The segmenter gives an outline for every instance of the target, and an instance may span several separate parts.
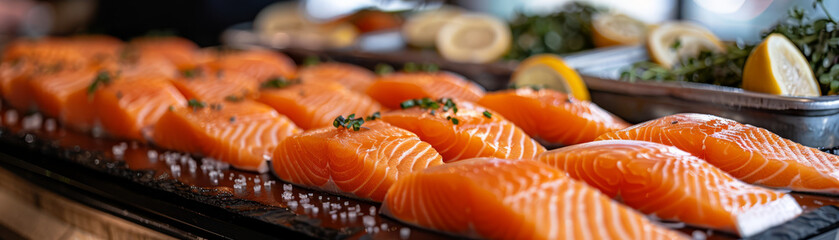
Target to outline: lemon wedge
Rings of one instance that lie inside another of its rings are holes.
[[[436,45],[439,53],[446,59],[457,62],[476,63],[487,63],[498,59],[507,52],[511,43],[511,33],[507,24],[502,20],[492,16],[481,14],[464,14],[452,19],[449,23],[442,27],[436,39]]]
[[[464,11],[456,7],[447,7],[449,6],[436,9],[417,13],[407,19],[402,29],[402,35],[410,45],[418,47],[433,47],[435,43],[438,34],[441,28],[449,23],[451,19],[461,14]]]
[[[621,45],[636,45],[642,42],[647,31],[647,24],[623,14],[611,13],[607,13],[599,15],[593,19],[592,24],[593,36],[593,42],[596,47],[603,47]]]
[[[757,46],[749,56],[744,67],[742,86],[744,90],[774,94],[778,95],[811,97],[820,96],[820,91],[809,63],[796,46],[788,39],[783,35],[775,33],[768,36],[762,43]]]
[[[590,100],[589,93],[585,84],[579,74],[573,69],[567,66],[563,60],[558,56],[553,54],[541,54],[532,56],[521,62],[512,75],[511,82],[517,86],[542,86],[568,94],[580,100]]]
[[[686,58],[697,56],[702,51],[724,52],[725,48],[718,38],[712,32],[701,26],[686,22],[670,22],[659,26],[651,30],[647,38],[647,49],[650,56],[653,61],[667,68],[672,68],[673,65]]]

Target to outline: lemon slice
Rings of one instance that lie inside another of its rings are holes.
[[[820,91],[809,63],[796,46],[788,39],[783,35],[775,33],[770,35],[760,44],[755,48],[748,58],[745,65],[743,75],[743,89],[746,90],[780,95],[809,97],[820,96]]]
[[[517,86],[541,86],[569,94],[578,99],[583,100],[590,100],[589,93],[585,84],[579,74],[573,69],[567,66],[563,60],[558,56],[553,54],[542,54],[532,56],[521,62],[512,75],[511,82]]]
[[[451,19],[461,14],[464,11],[454,7],[443,7],[438,9],[421,12],[410,17],[403,26],[402,30],[402,34],[410,45],[418,47],[433,47],[441,28],[445,25],[450,22]]]
[[[596,47],[603,47],[619,45],[636,45],[641,43],[647,31],[647,25],[640,21],[622,14],[609,13],[597,16],[592,22],[593,36],[593,42]]]
[[[649,33],[647,40],[647,49],[652,60],[657,63],[667,68],[672,68],[673,65],[686,58],[697,56],[702,51],[724,52],[725,48],[718,38],[712,32],[701,26],[686,22],[671,22],[658,26]]]
[[[443,57],[451,61],[473,63],[484,63],[493,61],[499,58],[506,53],[510,46],[511,42],[511,33],[507,24],[502,20],[488,15],[478,14],[466,14],[453,18],[449,23],[442,27],[436,39],[436,43],[438,51]]]

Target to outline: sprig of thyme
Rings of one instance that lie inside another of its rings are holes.
[[[265,81],[260,84],[260,88],[265,89],[279,89],[287,87],[299,83],[299,80],[289,80],[282,77],[274,77]]]

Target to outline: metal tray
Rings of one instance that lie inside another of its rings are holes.
[[[832,148],[839,147],[839,96],[805,97],[789,97],[750,92],[737,88],[687,82],[625,81],[618,80],[621,69],[637,61],[648,59],[644,47],[621,47],[595,50],[565,56],[566,61],[580,72],[590,90],[593,102],[607,110],[631,122],[641,122],[671,114],[688,112],[712,114],[768,129],[781,136],[805,145],[818,148]]]

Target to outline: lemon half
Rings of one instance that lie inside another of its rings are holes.
[[[820,96],[820,90],[813,73],[807,60],[793,43],[783,35],[775,33],[770,35],[760,44],[755,48],[748,58],[745,65],[743,75],[743,89],[746,90],[780,95],[793,96],[803,96],[807,97]]]
[[[702,51],[725,52],[724,46],[721,42],[712,32],[701,26],[686,22],[670,22],[659,26],[650,31],[647,40],[647,49],[651,59],[655,62],[667,68],[672,68],[673,65],[686,58],[697,56]]]
[[[511,33],[507,24],[502,20],[489,15],[479,14],[464,14],[454,18],[439,31],[436,41],[436,45],[439,53],[445,58],[451,61],[473,63],[486,63],[498,59],[506,53],[511,44]]]
[[[640,44],[643,40],[647,31],[647,24],[623,14],[608,13],[599,15],[592,21],[593,33],[593,42],[596,47],[603,47],[619,45],[633,45]]]
[[[517,86],[528,86],[526,85],[540,86],[566,93],[577,99],[584,100],[590,100],[589,93],[584,82],[578,73],[573,69],[567,66],[563,60],[558,56],[553,54],[542,54],[532,56],[521,62],[512,75],[511,82]]]

